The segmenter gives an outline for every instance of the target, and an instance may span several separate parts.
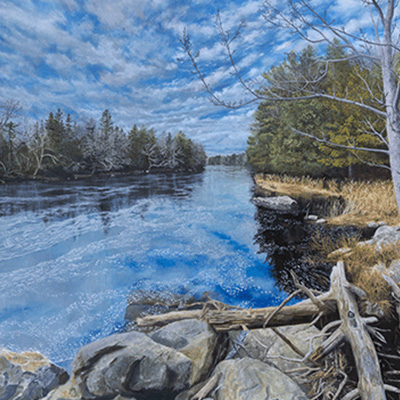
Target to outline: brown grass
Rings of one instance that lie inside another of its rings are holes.
[[[347,182],[340,184],[334,180],[313,179],[306,177],[301,178],[285,176],[257,174],[255,178],[256,183],[261,189],[269,194],[287,195],[296,199],[301,198],[308,199],[314,196],[322,196],[327,198],[342,197],[345,201],[345,208],[343,211],[340,206],[335,207],[335,202],[331,205],[328,216],[328,222],[334,225],[353,225],[362,226],[366,225],[370,222],[378,222],[383,221],[389,225],[394,225],[399,223],[399,217],[395,197],[393,185],[391,181],[377,181]]]
[[[387,269],[394,260],[400,259],[400,241],[393,243],[382,245],[379,249],[374,245],[368,245],[359,243],[357,238],[343,237],[339,240],[335,241],[329,237],[322,237],[317,235],[312,241],[312,249],[317,252],[317,256],[308,261],[314,262],[318,262],[326,260],[333,262],[344,261],[348,280],[366,292],[368,300],[372,303],[377,303],[386,314],[389,311],[392,298],[391,295],[391,289],[383,278],[381,273],[388,273]]]

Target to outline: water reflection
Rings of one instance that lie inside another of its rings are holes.
[[[253,182],[247,170],[231,167],[209,167],[202,175],[164,174],[50,184],[35,182],[0,186],[0,343],[16,351],[37,349],[56,361],[69,364],[79,346],[111,333],[123,325],[127,295],[133,290],[183,293],[199,298],[204,291],[214,291],[221,301],[237,305],[254,307],[280,303],[284,295],[274,287],[274,282],[269,277],[269,267],[253,242],[256,231],[254,216],[256,210],[250,201]]]

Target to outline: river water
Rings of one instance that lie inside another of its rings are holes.
[[[79,347],[123,328],[127,295],[133,290],[165,291],[199,296],[205,291],[212,291],[221,301],[240,306],[264,306],[278,304],[284,297],[269,276],[269,269],[253,240],[256,231],[255,208],[250,201],[253,184],[249,171],[241,168],[212,166],[199,174],[160,174],[57,183],[30,182],[0,186],[0,345],[15,351],[38,350],[57,363],[68,368]]]

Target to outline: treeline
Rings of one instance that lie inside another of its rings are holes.
[[[316,98],[289,102],[262,102],[255,113],[247,150],[249,162],[255,170],[263,172],[318,176],[328,175],[338,171],[346,171],[350,178],[354,178],[354,171],[362,169],[360,165],[380,166],[387,167],[386,156],[378,152],[367,152],[345,148],[345,147],[383,149],[386,142],[385,121],[369,111],[351,104],[340,103],[327,99]],[[322,61],[332,60],[334,62],[321,62],[321,57],[317,55],[313,47],[309,46],[299,53],[291,52],[280,65],[269,70],[264,76],[267,82],[265,94],[277,98],[292,97],[319,92],[334,96],[339,96],[366,104],[376,104],[382,96],[382,78],[379,70],[367,64],[363,60],[349,58],[338,41],[328,47]]]
[[[221,155],[211,156],[207,158],[207,165],[216,165],[237,166],[243,166],[247,165],[247,157],[246,153],[240,153],[238,154],[234,153],[230,155]]]
[[[203,169],[206,163],[206,154],[201,144],[192,141],[180,131],[174,135],[168,132],[158,136],[154,130],[134,125],[130,131],[126,133],[115,124],[109,111],[105,109],[98,123],[91,119],[85,124],[76,124],[69,114],[65,116],[60,109],[55,113],[51,112],[46,120],[35,123],[33,126],[22,128],[13,120],[18,111],[16,102],[3,103],[0,113],[0,177],[25,176],[35,177],[39,175],[47,176],[56,175],[91,174],[119,171],[127,172],[134,171],[170,170],[177,171],[198,171]]]

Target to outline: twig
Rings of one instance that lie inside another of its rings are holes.
[[[263,328],[266,328],[271,319],[286,305],[289,301],[298,295],[303,291],[299,289],[298,289],[285,299],[267,318],[263,325]]]

